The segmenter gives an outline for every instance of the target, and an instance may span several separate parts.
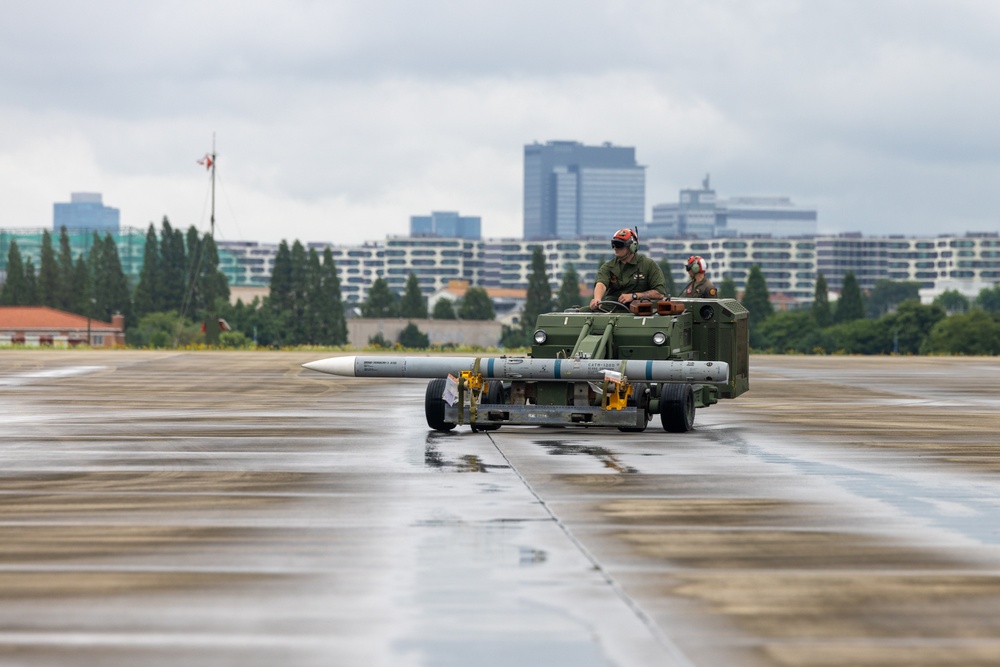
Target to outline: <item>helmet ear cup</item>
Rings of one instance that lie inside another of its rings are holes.
[[[701,256],[691,256],[686,264],[686,268],[689,273],[694,272],[694,273],[707,272],[707,264]]]

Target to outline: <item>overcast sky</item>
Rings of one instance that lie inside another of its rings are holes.
[[[52,205],[75,192],[102,192],[106,204],[120,209],[122,225],[144,227],[167,216],[175,226],[208,228],[209,177],[196,163],[218,141],[217,237],[225,240],[362,242],[408,233],[409,216],[445,209],[481,216],[486,237],[521,237],[523,146],[534,141],[565,140],[633,146],[647,171],[647,220],[653,204],[676,201],[679,188],[697,187],[707,172],[719,196],[782,195],[818,208],[820,231],[923,235],[1000,230],[1000,3],[993,0],[688,0],[294,1],[0,1],[0,227],[52,227]]]

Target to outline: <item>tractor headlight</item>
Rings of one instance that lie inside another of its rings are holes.
[[[534,342],[538,345],[543,345],[547,340],[547,333],[543,330],[539,329],[534,332],[533,337]]]
[[[667,340],[667,337],[665,333],[661,331],[658,331],[653,334],[652,339],[653,344],[657,346],[661,346],[665,344]]]

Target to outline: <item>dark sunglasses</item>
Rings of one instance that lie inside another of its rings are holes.
[[[626,247],[626,242],[616,240],[611,242],[613,248],[622,248]]]

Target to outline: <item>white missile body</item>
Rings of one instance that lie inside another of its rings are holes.
[[[307,369],[346,377],[440,378],[459,374],[463,371],[476,371],[486,379],[520,380],[590,381],[604,379],[605,371],[622,372],[631,381],[702,384],[727,384],[729,376],[729,364],[717,361],[566,359],[536,359],[525,357],[438,357],[354,356],[329,357],[302,365]]]

